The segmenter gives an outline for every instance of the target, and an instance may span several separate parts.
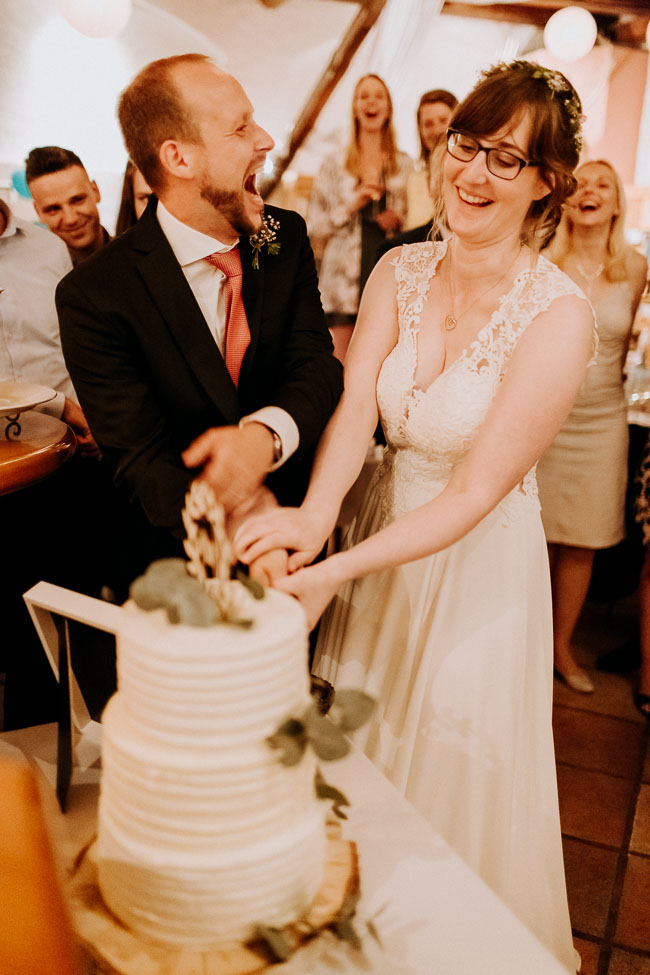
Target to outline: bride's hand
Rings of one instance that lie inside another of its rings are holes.
[[[237,529],[233,541],[235,554],[237,558],[246,563],[250,563],[269,550],[280,548],[287,549],[293,553],[289,559],[289,573],[308,564],[318,555],[330,535],[330,528],[320,519],[311,514],[304,508],[277,508],[267,513],[252,517]]]
[[[278,579],[274,583],[274,587],[293,596],[299,600],[306,614],[309,630],[313,629],[325,609],[338,590],[340,582],[334,570],[335,556],[316,564],[300,570],[291,575]]]

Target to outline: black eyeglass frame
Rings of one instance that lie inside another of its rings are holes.
[[[459,161],[466,162],[472,161],[480,150],[486,154],[486,164],[488,169],[491,174],[499,178],[509,181],[515,180],[521,172],[523,168],[539,166],[541,163],[531,160],[526,160],[508,150],[497,147],[486,147],[480,144],[474,137],[461,132],[455,129],[449,128],[446,132],[446,145],[447,151],[451,156]],[[519,168],[513,176],[506,176],[500,173],[494,172],[490,165],[491,153],[498,153],[507,155],[518,162]],[[470,140],[476,144],[477,148],[473,155],[468,159],[462,159],[454,154],[450,147],[450,141],[453,136],[459,136]]]

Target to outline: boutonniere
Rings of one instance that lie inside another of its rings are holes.
[[[279,221],[270,216],[265,216],[262,221],[262,225],[257,232],[249,237],[249,241],[253,252],[252,265],[254,269],[259,269],[259,255],[262,248],[266,246],[267,250],[270,255],[278,255],[281,245],[277,240],[277,230],[279,230],[280,225]]]

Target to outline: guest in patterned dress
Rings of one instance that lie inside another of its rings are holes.
[[[590,584],[595,550],[614,546],[625,537],[625,500],[627,481],[628,431],[623,386],[623,368],[634,317],[646,284],[647,261],[624,241],[625,199],[621,180],[611,164],[603,160],[585,162],[577,171],[578,189],[568,202],[557,234],[545,253],[581,287],[594,306],[599,336],[598,362],[588,371],[570,415],[538,466],[538,481],[543,520],[550,556],[554,614],[554,645],[556,674],[574,691],[588,693],[595,689],[590,676],[574,661],[570,642]]]
[[[393,112],[390,94],[384,82],[377,75],[371,74],[361,78],[355,87],[352,110],[352,134],[345,155],[338,151],[325,159],[315,180],[308,215],[308,229],[317,251],[324,246],[319,275],[322,302],[333,338],[337,358],[344,360],[356,318],[360,295],[375,261],[378,245],[401,229],[406,215],[406,181],[412,170],[412,159],[396,148],[392,119]]]

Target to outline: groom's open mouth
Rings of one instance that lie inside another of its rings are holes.
[[[251,199],[251,201],[255,207],[259,209],[264,206],[264,202],[257,188],[257,177],[260,170],[259,169],[245,178],[244,183],[244,190]]]

